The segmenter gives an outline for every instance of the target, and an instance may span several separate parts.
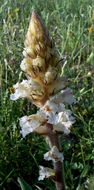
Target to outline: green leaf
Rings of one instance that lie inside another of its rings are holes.
[[[32,189],[28,183],[26,182],[24,182],[26,181],[18,177],[18,183],[20,184],[21,190],[32,190]]]

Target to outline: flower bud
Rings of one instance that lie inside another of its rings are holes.
[[[32,64],[32,66],[36,73],[36,75],[40,73],[41,71],[42,73],[45,72],[45,60],[42,58],[38,56],[37,57],[36,59],[33,59]]]
[[[49,65],[49,69],[48,67],[46,74],[45,72],[44,83],[49,84],[53,82],[57,75],[57,72],[55,68],[50,66]]]
[[[23,54],[25,58],[26,57],[29,56],[30,58],[35,59],[36,57],[36,53],[33,51],[35,50],[30,47],[26,47],[28,48],[24,48]]]

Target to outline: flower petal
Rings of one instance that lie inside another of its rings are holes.
[[[72,90],[69,88],[65,88],[67,89],[62,90],[57,94],[56,95],[51,97],[50,100],[52,100],[56,102],[57,103],[66,103],[70,105],[74,103],[76,103],[76,101],[72,93]]]
[[[69,110],[65,110],[64,112],[60,112],[57,117],[56,119],[58,120],[55,120],[55,125],[54,123],[53,129],[56,131],[62,132],[67,135],[70,133],[70,129],[72,125],[75,121],[75,119],[72,115],[71,117],[71,111]]]
[[[64,158],[63,153],[59,152],[58,148],[55,146],[53,146],[51,150],[48,152],[44,154],[44,159],[49,161],[50,160],[54,161],[55,162],[59,162],[57,161],[63,162]]]
[[[45,104],[40,110],[43,111],[46,115],[50,115],[50,113],[55,113],[53,114],[59,113],[59,112],[64,110],[65,108],[64,104],[56,102],[52,99],[53,100],[48,100]]]
[[[14,89],[14,93],[12,95],[11,93],[10,99],[12,100],[16,100],[20,98],[29,97],[31,95],[31,91],[30,84],[28,80],[24,80],[20,83],[16,83],[13,87]]]
[[[59,123],[53,126],[53,130],[58,132],[62,132],[66,135],[68,135],[70,133],[70,129],[72,125],[73,124],[69,121],[68,121],[64,123]]]
[[[39,100],[43,98],[45,94],[44,90],[42,86],[36,82],[32,80],[32,78],[29,80],[24,80],[20,83],[15,84],[13,87],[14,92],[15,93],[11,94],[10,99],[12,100],[16,100],[20,98],[27,98],[33,100],[33,99],[35,100]]]
[[[38,179],[39,181],[45,179],[43,178],[48,178],[52,176],[55,176],[55,173],[53,169],[47,167],[39,166],[39,175]]]
[[[40,129],[39,131],[38,127],[39,128],[42,126],[45,121],[45,119],[41,117],[41,116],[37,114],[34,114],[30,116],[25,116],[20,119],[21,133],[23,137],[23,138],[27,135],[32,132],[36,132],[37,130],[38,129],[39,133],[40,131],[41,130],[42,133],[42,129]]]
[[[54,84],[51,84],[54,86],[52,87],[55,95],[57,93],[59,92],[66,87],[66,86],[68,82],[67,78],[65,77],[59,76],[61,77],[58,77],[54,82]]]

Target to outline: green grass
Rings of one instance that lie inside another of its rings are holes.
[[[9,98],[10,94],[8,89],[19,80],[20,81],[23,77],[19,66],[22,59],[22,53],[25,36],[28,26],[30,16],[33,9],[37,10],[42,17],[47,26],[54,41],[61,57],[66,56],[67,62],[65,68],[65,73],[69,80],[69,85],[72,89],[77,100],[77,104],[71,108],[76,118],[76,122],[70,134],[67,138],[62,136],[62,146],[64,150],[65,164],[65,173],[67,188],[69,190],[86,190],[84,189],[94,190],[94,185],[93,181],[94,175],[94,76],[94,4],[93,0],[75,1],[77,0],[39,0],[13,0],[15,1],[7,0],[1,0],[0,3],[0,72],[0,95],[1,99],[0,108],[0,188],[3,190],[16,190],[20,189],[17,181],[17,177],[21,177],[29,183],[34,190],[37,189],[36,185],[43,189],[54,190],[54,183],[47,180],[40,182],[37,181],[38,175],[38,166],[42,164],[47,165],[47,164],[43,159],[43,153],[46,152],[47,147],[43,138],[37,135],[32,134],[23,139],[20,134],[19,119],[22,116],[26,114],[31,114],[36,112],[35,106],[25,100],[20,100],[16,102],[12,102]],[[93,30],[91,33],[87,30],[92,26]],[[90,184],[87,188],[87,179],[90,179]]]

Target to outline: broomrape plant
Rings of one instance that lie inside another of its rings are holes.
[[[24,73],[28,80],[24,80],[20,83],[15,84],[13,87],[13,92],[10,96],[11,100],[16,100],[20,98],[26,98],[38,107],[37,113],[29,116],[24,116],[20,119],[21,133],[23,138],[30,133],[34,132],[44,136],[46,139],[50,147],[50,150],[44,154],[44,159],[48,161],[52,159],[53,165],[53,169],[47,167],[39,166],[39,176],[38,180],[42,180],[45,178],[51,178],[55,181],[56,189],[59,190],[65,190],[64,174],[63,165],[64,158],[63,153],[60,146],[59,137],[63,133],[66,135],[70,133],[71,126],[76,121],[72,115],[71,111],[65,107],[66,103],[70,105],[75,102],[75,98],[73,96],[71,89],[67,87],[67,79],[61,75],[62,69],[62,64],[60,60],[59,56],[49,35],[49,33],[38,14],[33,10],[28,30],[26,36],[25,43],[25,47],[23,53],[24,58],[20,65],[21,69]]]

